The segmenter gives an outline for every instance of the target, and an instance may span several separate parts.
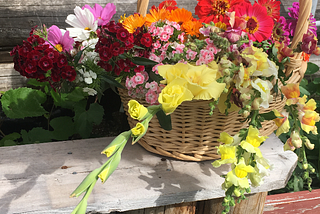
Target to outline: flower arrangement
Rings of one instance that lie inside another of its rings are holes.
[[[101,92],[102,79],[119,87],[124,86],[132,99],[128,104],[128,112],[132,118],[139,121],[131,130],[121,133],[101,152],[110,157],[105,164],[91,172],[70,196],[86,194],[72,213],[85,213],[87,200],[99,177],[104,183],[116,168],[121,158],[121,152],[131,136],[133,144],[137,142],[146,134],[151,120],[156,114],[162,127],[168,130],[172,129],[170,117],[185,101],[210,100],[208,115],[212,115],[215,110],[227,115],[234,111],[241,115],[246,126],[232,136],[226,132],[222,132],[219,139],[212,139],[220,142],[216,152],[222,157],[212,163],[214,168],[229,163],[232,169],[225,176],[225,181],[221,186],[226,192],[224,214],[236,203],[234,197],[245,198],[244,194],[250,192],[250,186],[260,186],[272,167],[263,156],[258,147],[269,137],[259,134],[264,120],[273,120],[278,128],[275,134],[289,133],[290,137],[284,146],[285,151],[299,148],[306,173],[314,170],[306,161],[305,148],[312,149],[314,145],[306,138],[306,133],[318,134],[315,123],[319,121],[319,115],[316,111],[315,101],[304,96],[300,98],[299,82],[287,83],[293,75],[286,65],[294,57],[301,57],[306,61],[310,54],[320,55],[320,49],[317,45],[315,21],[312,15],[308,14],[308,29],[298,42],[294,37],[296,29],[302,26],[298,21],[299,11],[299,3],[294,3],[289,14],[291,19],[287,20],[280,16],[280,0],[259,0],[252,4],[247,0],[199,0],[195,10],[198,19],[194,17],[191,12],[183,8],[179,8],[174,0],[165,0],[157,7],[153,6],[145,16],[136,13],[127,17],[123,16],[119,21],[110,20],[116,9],[111,3],[104,8],[96,4],[94,8],[86,5],[82,8],[76,6],[75,15],[68,15],[66,22],[75,27],[62,31],[54,26],[40,30],[33,30],[27,42],[10,52],[15,56],[15,68],[23,75],[41,82],[47,81],[54,90],[63,91],[65,86],[80,87],[90,96]],[[275,98],[280,96],[286,100],[284,110],[275,110],[269,108]],[[261,113],[261,109],[266,109],[267,113]]]

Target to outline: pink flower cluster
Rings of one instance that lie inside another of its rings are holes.
[[[141,72],[137,73],[132,77],[127,77],[125,85],[128,90],[128,94],[133,98],[137,98],[141,99],[145,98],[146,102],[152,105],[154,104],[158,104],[158,97],[162,89],[156,81],[148,82],[147,82],[149,78],[148,74],[145,70]]]

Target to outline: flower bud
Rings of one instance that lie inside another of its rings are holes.
[[[242,118],[243,117],[247,118],[250,114],[250,112],[246,110],[244,110],[242,114]]]
[[[250,112],[251,110],[251,106],[250,105],[246,105],[245,108],[248,109],[246,110]]]
[[[223,70],[224,75],[229,76],[230,76],[230,69],[227,68]]]
[[[305,139],[304,143],[306,147],[310,150],[313,150],[315,145],[311,143],[309,139]]]
[[[260,106],[263,101],[262,98],[258,97],[260,98],[255,98],[252,104],[252,109],[255,110],[259,110]]]
[[[304,170],[308,169],[308,164],[306,162],[304,165],[303,163],[303,168]]]
[[[235,188],[233,193],[234,193],[236,197],[240,197],[241,195],[241,193],[238,188]]]
[[[296,148],[300,148],[302,145],[302,141],[300,137],[300,134],[298,132],[294,131],[292,132],[290,137],[292,138],[292,145],[296,147]]]
[[[243,102],[247,101],[251,99],[251,95],[250,94],[242,93],[240,96],[240,100]],[[250,108],[251,110],[251,107]]]

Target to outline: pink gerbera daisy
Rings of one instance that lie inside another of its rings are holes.
[[[244,18],[247,21],[245,30],[251,40],[261,42],[269,38],[272,32],[273,27],[274,23],[272,17],[268,16],[267,11],[265,7],[258,4],[259,3],[254,3],[254,6],[249,3],[241,3],[243,4],[237,6],[236,9],[236,16]]]

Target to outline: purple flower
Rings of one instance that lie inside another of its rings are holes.
[[[96,21],[97,19],[98,21],[98,26],[102,26],[108,23],[116,12],[116,7],[113,3],[109,3],[103,8],[99,4],[95,4],[93,8],[92,8],[88,5],[83,6],[82,9],[86,8],[90,10],[90,11],[94,16]]]
[[[290,34],[287,28],[287,26],[286,19],[282,16],[280,16],[278,22],[276,22],[274,26],[272,36],[271,34],[271,39],[274,41],[279,41],[280,43],[283,42],[287,45],[289,45],[290,41],[289,36]]]
[[[49,41],[59,52],[64,51],[68,51],[72,50],[74,41],[74,39],[69,36],[69,31],[64,31],[60,29],[55,25],[52,25],[48,30],[48,39]]]
[[[293,2],[292,6],[293,6],[292,8],[288,8],[289,12],[288,14],[292,19],[287,20],[287,28],[289,31],[291,36],[294,36],[295,31],[297,23],[299,16],[299,2]],[[312,14],[310,14],[309,21],[308,33],[309,32],[311,32],[316,35],[317,34],[316,21]]]

